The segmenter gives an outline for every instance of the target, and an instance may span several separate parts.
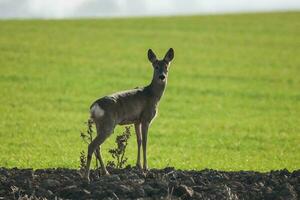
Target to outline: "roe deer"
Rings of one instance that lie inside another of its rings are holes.
[[[91,119],[96,124],[97,135],[93,141],[89,144],[88,149],[86,169],[85,176],[89,182],[89,172],[90,164],[93,152],[95,152],[96,157],[99,159],[103,173],[108,174],[100,152],[100,145],[104,142],[106,138],[112,134],[116,125],[134,124],[137,138],[137,144],[138,148],[136,165],[141,169],[140,148],[142,143],[143,151],[143,169],[147,171],[147,155],[146,151],[147,147],[147,138],[148,128],[157,111],[158,104],[164,92],[167,82],[168,70],[170,63],[174,56],[174,52],[172,48],[170,48],[163,59],[159,61],[151,49],[148,50],[148,59],[152,64],[154,71],[151,83],[147,86],[140,88],[120,92],[100,98],[93,103],[90,108]]]

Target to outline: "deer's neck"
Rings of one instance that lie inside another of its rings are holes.
[[[166,82],[162,83],[159,83],[153,80],[152,81],[148,87],[151,93],[151,94],[157,102],[159,101],[163,94],[166,86]]]

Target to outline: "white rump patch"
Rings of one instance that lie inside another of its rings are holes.
[[[102,117],[104,115],[105,111],[97,104],[95,104],[91,109],[91,113],[93,117],[98,118]]]

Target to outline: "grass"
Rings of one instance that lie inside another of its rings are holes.
[[[159,107],[159,115],[153,123],[149,131],[148,160],[150,168],[159,168],[169,166],[184,169],[197,169],[210,168],[222,170],[254,170],[263,171],[285,168],[291,170],[300,169],[300,37],[300,12],[295,12],[279,13],[155,18],[65,20],[0,20],[0,142],[0,166],[28,168],[62,167],[79,168],[80,151],[86,148],[79,135],[80,130],[84,130],[90,104],[97,98],[114,92],[148,84],[152,75],[152,70],[146,56],[147,49],[151,47],[161,58],[170,46],[175,49],[175,59],[171,66],[167,89]],[[108,149],[114,145],[114,137],[124,129],[118,126],[113,136],[109,138],[103,146],[104,161],[109,161]],[[127,150],[130,164],[134,165],[136,157],[136,144],[134,133]]]

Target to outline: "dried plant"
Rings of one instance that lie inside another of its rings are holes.
[[[128,144],[128,141],[131,135],[130,130],[131,126],[125,126],[125,129],[122,134],[118,135],[116,138],[115,143],[117,144],[117,148],[109,149],[109,152],[114,160],[113,161],[109,161],[107,162],[107,166],[114,168],[123,168],[125,165],[128,159],[125,155],[126,148]],[[80,136],[84,142],[88,145],[93,141],[93,137],[94,133],[93,128],[93,122],[90,118],[86,123],[87,127],[85,131],[80,131]],[[86,155],[85,151],[81,151],[80,154],[80,171],[84,172],[86,168]],[[97,159],[96,160],[96,168],[99,169],[99,163]],[[96,156],[96,152],[95,154],[95,158]]]
[[[93,122],[90,118],[87,122],[84,123],[87,125],[87,128],[85,132],[82,132],[81,130],[80,136],[82,139],[86,144],[90,144],[92,142],[93,138],[93,130],[92,128]]]
[[[83,172],[85,171],[86,167],[86,156],[84,151],[81,151],[80,154],[80,171]]]
[[[93,126],[93,122],[90,118],[85,124],[87,125],[86,131],[85,132],[81,131],[80,134],[80,136],[84,142],[88,145],[93,141],[93,133],[94,135]],[[86,158],[85,153],[86,152],[82,151],[80,153],[80,167],[81,171],[85,170],[86,166]],[[99,163],[95,152],[94,152],[96,160],[96,169],[99,169]]]
[[[125,126],[125,129],[122,134],[118,135],[116,138],[115,142],[117,145],[117,147],[112,149],[109,149],[109,153],[110,153],[112,157],[115,161],[109,161],[107,162],[107,166],[114,168],[118,168],[120,169],[124,167],[128,159],[125,155],[126,148],[128,144],[128,141],[131,135],[130,130],[131,127],[129,126]]]

